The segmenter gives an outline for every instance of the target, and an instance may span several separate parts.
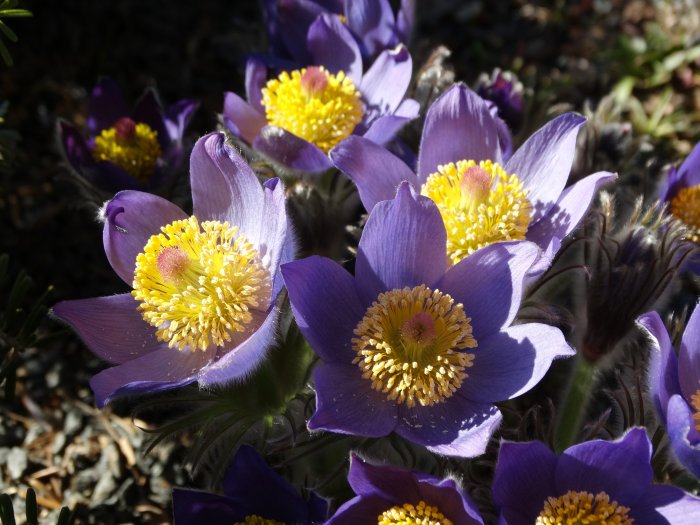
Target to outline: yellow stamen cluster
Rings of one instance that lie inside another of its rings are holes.
[[[281,73],[278,78],[270,80],[262,90],[262,101],[269,124],[282,128],[314,144],[326,152],[350,135],[363,116],[363,108],[359,92],[352,81],[341,71],[334,75],[330,73],[322,67],[310,67],[304,69]]]
[[[161,149],[157,137],[157,132],[145,123],[135,123],[131,121],[124,123],[129,119],[122,119],[111,128],[103,130],[100,135],[96,137],[92,154],[95,161],[109,161],[121,168],[141,183],[146,183],[153,174],[157,161],[161,155]]]
[[[464,160],[438,166],[438,171],[430,175],[420,192],[434,201],[440,210],[447,232],[447,251],[451,262],[455,264],[473,252],[494,242],[509,240],[521,240],[525,238],[532,214],[532,208],[522,183],[516,175],[508,175],[501,166],[488,160],[477,163],[473,160]]]
[[[615,501],[611,502],[609,497],[605,492],[601,492],[596,495],[582,491],[568,491],[565,495],[556,498],[551,497],[545,502],[544,507],[537,519],[535,525],[631,525],[635,522],[629,515],[630,508],[621,506]]]
[[[225,222],[213,221],[200,222],[193,216],[188,219],[175,221],[161,228],[162,233],[151,236],[142,253],[137,256],[132,295],[139,301],[143,318],[158,329],[155,335],[171,347],[207,350],[212,345],[221,346],[230,341],[233,333],[245,331],[252,318],[251,309],[265,309],[269,303],[271,292],[271,281],[269,273],[262,265],[257,251],[246,238],[238,234],[238,229]]]
[[[695,186],[682,188],[675,197],[671,200],[670,207],[670,212],[687,226],[689,230],[688,239],[699,244],[700,240],[700,184]]]
[[[467,348],[475,348],[478,344],[472,336],[472,328],[461,304],[456,304],[450,295],[421,285],[413,288],[396,289],[380,294],[368,309],[354,331],[353,347],[357,355],[352,362],[359,366],[365,379],[371,380],[373,389],[386,394],[388,398],[412,407],[419,403],[422,407],[439,403],[452,396],[467,376],[466,369],[472,366],[475,355],[462,351]]]
[[[691,404],[694,410],[693,416],[695,429],[700,433],[700,388],[691,397]]]
[[[236,522],[232,525],[285,525],[285,523],[283,522],[263,518],[257,515],[249,515],[251,516],[246,516],[242,522]]]
[[[407,504],[400,506],[395,506],[379,515],[377,519],[377,525],[453,525],[453,522],[445,517],[437,507],[427,505],[424,501],[420,501],[417,505]]]

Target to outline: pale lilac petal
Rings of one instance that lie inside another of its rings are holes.
[[[371,212],[364,229],[358,248],[355,270],[358,287],[364,300],[373,302],[379,293],[397,288],[412,287],[423,284],[432,288],[442,276],[446,267],[446,234],[441,215],[436,205],[428,198],[415,194],[407,182],[400,185],[395,199],[377,204]]]
[[[333,74],[343,71],[358,87],[362,79],[362,59],[358,45],[347,28],[336,15],[325,14],[318,17],[310,26],[307,36],[307,47],[312,57],[312,64],[323,66]]]
[[[440,96],[428,109],[423,129],[418,160],[418,177],[423,184],[428,176],[436,171],[439,165],[470,159],[478,161],[489,159],[500,163],[501,157],[498,128],[486,102],[464,84],[456,84]]]
[[[566,184],[575,155],[576,139],[579,129],[586,122],[584,117],[571,113],[567,113],[556,118],[549,122],[528,138],[524,144],[517,150],[506,164],[505,168],[508,173],[517,175],[528,191],[528,198],[535,208],[539,205],[547,207],[558,200]]]
[[[367,130],[363,133],[363,137],[377,144],[385,144],[393,140],[403,127],[418,116],[420,107],[417,101],[410,99],[405,99],[396,111],[392,114],[380,116],[372,122]]]
[[[366,104],[367,112],[379,115],[393,112],[398,108],[410,83],[412,75],[412,61],[411,56],[405,46],[401,45],[394,49],[383,51],[363,76],[360,90]]]
[[[160,233],[161,227],[178,220],[186,219],[187,215],[176,205],[156,195],[137,191],[128,190],[120,192],[106,205],[104,213],[105,221],[103,232],[103,242],[106,255],[113,269],[125,282],[131,286],[133,281],[136,258],[142,251],[151,236]]]
[[[473,366],[467,370],[468,376],[460,390],[460,394],[469,400],[483,402],[496,402],[514,398],[532,389],[544,376],[555,359],[573,356],[575,352],[566,341],[558,328],[536,323],[529,323],[510,327],[479,342],[479,347],[467,350],[475,355]]]
[[[700,499],[684,492],[679,488],[667,485],[652,485],[642,494],[637,503],[630,511],[630,517],[634,519],[636,523],[647,525],[670,525],[695,524],[700,523]]]
[[[254,58],[250,58],[246,63],[245,84],[247,102],[254,110],[263,115],[266,110],[262,104],[262,90],[267,82],[267,67],[260,61]]]
[[[678,394],[672,395],[666,408],[666,428],[672,448],[674,454],[682,466],[692,472],[695,476],[700,478],[700,440],[697,436],[697,432],[694,427],[695,422],[693,417],[694,412],[685,399]]]
[[[316,411],[309,421],[307,426],[312,430],[321,429],[344,434],[350,434],[371,437],[379,437],[386,436],[394,430],[397,420],[396,405],[387,399],[386,395],[371,389],[371,381],[363,379],[359,367],[353,365],[323,364],[314,369],[314,382],[316,390]]]
[[[678,358],[679,368],[678,366],[680,384],[684,397],[689,399],[700,390],[700,308],[697,304],[687,323],[682,339]]]
[[[579,181],[570,187],[564,190],[554,205],[549,208],[541,218],[536,215],[528,230],[526,238],[531,241],[537,243],[541,248],[546,250],[553,240],[562,240],[577,227],[580,221],[584,217],[600,187],[611,182],[616,179],[618,175],[607,172],[597,172]]]
[[[415,0],[401,0],[400,7],[396,17],[396,28],[399,40],[405,43],[408,43],[415,23]]]
[[[267,180],[263,186],[264,196],[263,213],[266,220],[258,220],[256,224],[257,228],[248,232],[248,239],[257,247],[263,264],[272,274],[274,280],[273,285],[273,298],[277,295],[283,286],[282,277],[279,271],[279,266],[294,259],[297,248],[296,241],[291,222],[286,214],[286,202],[284,185],[277,179],[277,178]]]
[[[410,181],[415,188],[417,181],[416,176],[410,168],[397,157],[384,148],[362,137],[350,136],[330,151],[330,157],[336,167],[348,176],[357,186],[361,201],[367,211],[371,211],[377,202],[392,199],[396,194],[397,188],[402,181]]]
[[[170,140],[174,141],[178,144],[181,144],[185,131],[194,114],[199,106],[199,102],[191,99],[183,99],[165,109],[164,116],[164,123]]]
[[[324,171],[332,167],[332,163],[326,154],[321,149],[307,141],[279,127],[268,125],[263,127],[253,144],[254,148],[276,161],[296,170],[312,173]]]
[[[393,44],[396,39],[394,31],[394,16],[392,8],[388,0],[345,0],[345,11],[348,26],[353,33],[359,37],[366,49],[367,54],[373,55]]]
[[[232,92],[226,92],[224,96],[224,105],[223,116],[236,126],[237,135],[244,139],[247,143],[252,144],[259,132],[267,123],[265,115],[253,107],[236,94]]]
[[[354,278],[345,270],[332,260],[317,255],[308,258],[286,264],[282,268],[282,274],[287,288],[294,317],[300,330],[313,349],[325,362],[350,364],[356,356],[351,341],[354,336],[353,331],[364,315],[365,310],[356,291]]]
[[[93,89],[90,100],[88,104],[87,117],[87,126],[91,135],[96,135],[104,129],[110,128],[117,120],[130,114],[130,110],[117,83],[109,78],[102,78]]]
[[[470,317],[474,336],[478,342],[497,332],[502,328],[510,325],[519,309],[522,296],[524,280],[533,264],[538,260],[540,252],[535,244],[524,241],[512,241],[495,243],[478,250],[449,269],[438,285],[439,289],[451,295],[456,303],[462,303],[466,317]]]

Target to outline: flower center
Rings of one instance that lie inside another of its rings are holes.
[[[278,78],[270,80],[262,90],[263,102],[269,124],[282,128],[314,144],[326,152],[350,135],[363,116],[363,108],[359,92],[353,83],[342,71],[334,75],[322,67],[312,66],[304,69],[281,73]]]
[[[472,328],[461,304],[455,304],[451,296],[421,285],[413,288],[396,289],[380,294],[368,309],[354,331],[353,348],[357,354],[353,361],[363,371],[363,378],[372,380],[372,388],[388,395],[388,399],[414,407],[417,401],[422,407],[439,403],[452,396],[467,376],[466,369],[472,366],[475,355],[462,351],[467,348],[475,348],[478,344],[472,336]]]
[[[95,143],[92,154],[95,161],[109,161],[121,168],[141,183],[146,183],[153,173],[157,161],[161,154],[161,149],[157,137],[157,132],[145,123],[136,123],[127,117],[117,120],[113,127],[103,130],[100,135],[95,138]]]
[[[261,517],[257,515],[250,515],[246,516],[242,522],[236,522],[232,525],[285,525],[285,523],[279,521],[266,519]]]
[[[693,417],[696,431],[700,432],[700,388],[691,397],[691,404],[694,410]]]
[[[445,517],[437,507],[427,505],[424,501],[420,501],[417,505],[407,504],[400,506],[394,506],[377,517],[377,525],[453,525],[453,522]]]
[[[675,197],[671,200],[670,207],[670,212],[688,227],[690,231],[688,237],[692,242],[700,243],[700,184],[695,186],[682,188]]]
[[[587,492],[577,491],[569,491],[559,498],[549,497],[538,517],[535,525],[630,525],[634,524],[634,519],[628,516],[630,509],[620,505],[615,501],[611,502],[609,497],[605,492],[601,492],[596,495]]]
[[[463,160],[456,162],[438,166],[438,171],[430,175],[420,192],[434,201],[440,210],[447,232],[447,250],[450,260],[455,264],[473,252],[494,242],[509,240],[524,240],[532,215],[532,206],[526,197],[527,191],[523,189],[523,184],[516,175],[508,175],[501,166],[488,160],[477,163],[473,160]]]
[[[270,301],[271,281],[269,273],[260,262],[259,254],[246,238],[238,234],[237,227],[217,221],[200,222],[193,216],[188,219],[175,221],[161,228],[162,233],[151,236],[142,253],[137,256],[132,295],[140,302],[139,308],[145,320],[158,329],[155,335],[171,347],[206,350],[211,345],[221,346],[230,341],[232,333],[244,331],[252,319],[251,309],[265,309]]]

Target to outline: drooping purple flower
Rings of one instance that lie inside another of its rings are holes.
[[[380,145],[389,142],[404,125],[418,115],[418,102],[403,98],[411,80],[412,62],[410,55],[404,46],[382,51],[372,65],[365,71],[358,46],[347,28],[336,16],[322,15],[310,25],[306,41],[311,57],[305,68],[284,70],[274,78],[269,78],[267,67],[254,58],[248,61],[246,72],[246,100],[231,91],[225,94],[223,118],[229,130],[261,152],[290,168],[308,172],[320,172],[332,167],[327,152],[341,140],[351,134],[360,135]]]
[[[328,525],[346,525],[388,523],[436,523],[458,525],[483,525],[483,521],[476,507],[454,479],[441,480],[436,477],[402,468],[390,466],[376,466],[368,463],[352,454],[348,481],[357,496],[342,505],[326,523]]]
[[[175,525],[224,525],[276,523],[303,525],[321,524],[327,517],[328,507],[327,502],[312,492],[306,501],[286,480],[267,465],[253,447],[241,446],[223,480],[223,496],[197,490],[178,488],[173,489],[173,512]]]
[[[673,452],[681,464],[700,479],[700,307],[696,306],[690,318],[683,334],[679,353],[677,358],[668,333],[657,311],[644,314],[638,322],[649,334],[652,344],[651,364],[649,372],[649,386],[657,413],[668,433]]]
[[[293,258],[294,246],[287,219],[283,187],[276,178],[261,186],[253,172],[241,157],[225,144],[223,133],[213,133],[202,138],[195,144],[190,163],[193,210],[191,218],[173,203],[154,195],[136,191],[122,191],[106,204],[103,238],[106,255],[115,272],[134,289],[132,293],[88,299],[61,302],[54,307],[53,314],[71,325],[95,354],[116,365],[92,377],[91,384],[99,407],[121,395],[165,390],[197,381],[203,387],[223,384],[243,378],[256,368],[274,339],[279,312],[276,301],[283,284],[278,267]]]
[[[364,206],[369,212],[378,202],[392,198],[401,181],[409,181],[416,191],[433,199],[439,207],[448,232],[447,248],[451,260],[455,263],[482,247],[498,241],[527,239],[536,243],[550,256],[558,251],[562,240],[579,224],[599,186],[616,178],[612,173],[600,172],[589,176],[565,189],[574,156],[578,130],[585,121],[583,117],[570,113],[557,117],[535,133],[506,161],[503,156],[502,124],[493,116],[488,104],[466,86],[458,84],[447,91],[428,109],[422,135],[416,173],[385,149],[359,137],[348,137],[331,151],[330,156],[334,164],[355,182]]]
[[[126,189],[153,189],[163,184],[169,176],[176,172],[184,157],[183,136],[186,128],[198,105],[196,101],[184,99],[164,109],[155,91],[151,88],[145,92],[132,110],[126,102],[118,85],[110,78],[102,78],[93,90],[88,108],[87,124],[88,134],[87,139],[74,125],[60,120],[58,127],[59,140],[65,157],[75,171],[95,187],[110,193]]]
[[[299,329],[324,363],[315,369],[316,411],[308,423],[309,428],[373,437],[385,436],[393,432],[442,454],[469,457],[481,454],[502,416],[493,403],[513,398],[531,389],[545,374],[553,359],[574,354],[561,333],[554,327],[533,323],[510,326],[520,305],[525,276],[540,255],[537,246],[528,242],[497,243],[480,250],[448,269],[445,246],[447,234],[437,206],[429,199],[415,194],[407,183],[402,183],[395,199],[377,204],[370,214],[359,243],[354,277],[333,261],[316,256],[283,265],[282,272]]]
[[[541,442],[518,443],[502,442],[492,488],[493,501],[500,514],[498,523],[504,525],[541,525],[553,523],[614,523],[622,525],[669,525],[692,524],[700,522],[700,500],[673,486],[652,484],[653,473],[650,463],[652,451],[651,443],[643,428],[633,428],[617,441],[594,440],[575,445],[565,450],[559,458]]]
[[[475,87],[475,92],[484,99],[492,102],[497,109],[497,113],[508,125],[516,133],[522,124],[523,112],[523,86],[514,73],[495,68],[490,76],[483,74],[480,76]]]
[[[321,15],[335,15],[341,17],[357,44],[364,59],[370,61],[376,58],[382,51],[391,49],[402,43],[408,43],[414,20],[415,0],[401,0],[399,11],[395,14],[388,0],[264,0],[263,5],[271,51],[276,56],[289,59],[301,64],[308,63],[313,57],[307,46],[307,34],[310,27]]]

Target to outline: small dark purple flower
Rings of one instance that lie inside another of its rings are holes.
[[[246,100],[231,91],[225,94],[223,119],[230,131],[269,157],[291,168],[309,172],[319,172],[333,167],[327,152],[343,139],[353,134],[362,136],[375,143],[384,144],[390,141],[403,126],[418,115],[419,106],[416,101],[404,98],[412,73],[412,60],[406,48],[401,45],[391,50],[383,50],[367,71],[363,71],[363,61],[357,44],[345,26],[337,17],[323,15],[311,24],[306,42],[311,56],[308,67],[282,71],[277,77],[269,79],[267,68],[256,59],[249,59],[246,72]]]
[[[195,144],[190,162],[193,214],[189,216],[173,203],[154,195],[136,191],[122,191],[106,204],[103,238],[106,255],[115,272],[135,290],[126,294],[62,302],[54,307],[53,313],[70,324],[94,353],[117,366],[102,371],[90,381],[100,408],[117,396],[134,393],[161,391],[197,381],[203,387],[224,384],[244,378],[256,368],[273,342],[279,313],[276,301],[283,285],[278,266],[293,258],[294,246],[286,215],[284,189],[277,179],[271,179],[262,187],[251,169],[240,156],[224,144],[223,133],[213,133],[202,138]]]
[[[700,500],[673,486],[652,484],[653,472],[650,463],[652,451],[651,443],[643,428],[633,428],[617,441],[594,440],[575,445],[567,449],[558,457],[541,442],[518,443],[502,442],[492,488],[494,504],[499,512],[499,525],[606,524],[629,525],[675,525],[700,523]]]
[[[678,357],[674,351],[669,335],[658,313],[652,312],[643,315],[639,320],[640,325],[648,332],[652,343],[651,365],[649,372],[649,384],[656,411],[668,433],[673,451],[679,462],[696,476],[700,478],[700,307],[696,306],[683,334]]]
[[[94,186],[110,193],[125,189],[153,189],[164,183],[166,178],[175,172],[183,159],[183,135],[192,115],[198,106],[197,102],[184,99],[164,109],[154,89],[147,90],[131,111],[118,85],[110,79],[102,78],[93,90],[88,109],[87,126],[89,134],[87,139],[70,123],[61,120],[58,127],[60,141],[66,158],[74,170]]]
[[[489,104],[464,85],[458,84],[451,88],[432,104],[427,113],[422,135],[416,173],[387,150],[361,137],[348,137],[331,151],[330,156],[334,164],[355,182],[365,208],[369,211],[379,202],[391,198],[402,181],[409,181],[416,191],[431,198],[439,207],[448,233],[447,250],[453,264],[482,247],[498,241],[526,239],[535,242],[550,256],[557,252],[563,240],[577,225],[586,212],[593,197],[600,186],[614,179],[615,175],[605,172],[593,174],[565,189],[574,156],[578,130],[586,119],[572,113],[555,118],[534,134],[506,161],[503,152],[503,123],[493,116]]]
[[[308,500],[303,499],[289,483],[266,464],[253,447],[241,446],[223,480],[223,496],[202,491],[178,488],[173,489],[173,503],[174,525],[309,525],[322,523],[327,518],[328,504],[312,492]]]
[[[523,86],[514,73],[495,68],[490,77],[485,74],[481,75],[475,87],[476,93],[484,99],[492,102],[497,109],[497,113],[515,133],[517,132],[522,124],[523,112]]]
[[[308,423],[309,428],[372,437],[386,436],[392,432],[441,454],[469,457],[481,454],[502,416],[493,403],[521,395],[540,381],[555,358],[574,355],[559,329],[534,323],[511,326],[520,304],[525,276],[541,254],[536,245],[528,242],[499,243],[483,248],[448,269],[445,228],[437,206],[428,198],[415,194],[407,182],[401,184],[395,199],[378,203],[370,214],[359,243],[354,277],[332,260],[315,256],[284,265],[282,271],[298,327],[324,363],[315,369],[316,411]]]
[[[452,479],[441,480],[436,477],[402,468],[389,466],[374,466],[352,454],[348,481],[355,493],[356,497],[342,505],[326,523],[328,525],[347,525],[370,524],[386,525],[411,523],[429,525],[483,525],[483,521],[475,505],[464,492],[456,481]]]
[[[389,0],[264,0],[263,5],[271,50],[274,55],[293,60],[299,63],[308,63],[311,58],[306,39],[309,28],[321,15],[335,15],[345,24],[355,40],[364,59],[371,60],[377,57],[382,51],[393,48],[402,43],[407,45],[414,21],[415,0],[401,0],[399,11],[395,15]]]

